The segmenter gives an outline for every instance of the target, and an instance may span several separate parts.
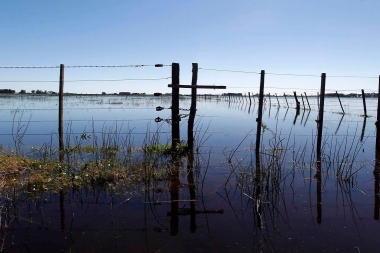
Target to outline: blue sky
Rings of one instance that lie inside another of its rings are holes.
[[[266,74],[265,92],[278,93],[306,92],[315,94],[319,89],[321,72],[327,73],[326,92],[359,92],[362,88],[369,92],[377,92],[380,69],[380,19],[378,14],[380,0],[338,0],[298,1],[294,0],[242,1],[213,0],[193,1],[176,1],[172,0],[154,1],[111,0],[107,1],[44,1],[15,0],[0,2],[0,66],[56,66],[62,63],[66,65],[128,65],[160,63],[170,65],[173,61],[181,64],[180,84],[191,84],[191,62],[197,62],[200,68],[259,72],[315,75],[315,77]],[[157,92],[171,92],[167,85],[172,80],[104,82],[68,82],[75,80],[142,79],[171,77],[171,67],[166,67],[65,69],[65,91],[81,93],[111,93],[123,91],[152,93]],[[28,91],[35,89],[58,91],[59,69],[0,69],[0,87]],[[258,92],[260,75],[214,71],[199,69],[198,85],[227,85],[227,92]],[[58,82],[24,83],[3,81],[51,81]],[[362,76],[375,78],[345,78],[332,76]],[[203,90],[199,93],[218,93],[226,91]],[[187,89],[180,93],[190,93]]]

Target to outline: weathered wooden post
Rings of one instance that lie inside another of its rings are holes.
[[[280,107],[279,99],[278,98],[277,93],[275,93],[276,98],[278,103],[278,107]]]
[[[299,111],[300,109],[300,102],[298,100],[296,93],[296,91],[294,91],[294,96],[296,103],[296,110]]]
[[[303,110],[305,110],[305,105],[302,93],[301,92],[301,97],[303,105]]]
[[[256,160],[258,160],[260,159],[259,155],[260,147],[261,131],[262,123],[263,102],[264,94],[265,73],[265,70],[261,70],[260,81],[260,88],[259,99],[258,118],[256,119],[257,123],[256,144]]]
[[[63,103],[64,83],[64,64],[60,64],[60,68],[59,87],[59,117],[58,121],[59,125],[58,124],[59,142],[59,159],[61,163],[63,162],[64,158],[64,146],[63,127]]]
[[[320,163],[321,161],[321,150],[322,140],[323,122],[324,106],[325,92],[326,74],[322,72],[321,81],[320,100],[319,104],[320,104],[319,112],[317,121],[318,127],[317,147],[317,159]]]
[[[269,98],[269,105],[271,108],[271,98],[270,93],[268,94]]]
[[[193,152],[194,139],[194,135],[193,131],[194,123],[196,112],[196,105],[197,101],[196,99],[197,95],[197,91],[196,84],[197,86],[198,68],[198,63],[192,63],[192,80],[191,85],[195,87],[191,89],[191,103],[189,119],[188,124],[188,146],[189,152]]]
[[[345,114],[345,112],[340,99],[339,94],[336,90],[336,94],[338,98],[340,104],[343,114]]]
[[[289,108],[289,104],[288,103],[286,94],[284,92],[284,95],[286,102],[288,108]]]
[[[252,104],[251,95],[250,97],[250,92],[248,92],[249,100],[250,106]]]
[[[364,89],[360,90],[362,91],[362,96],[364,111],[364,117],[369,117],[367,116],[366,103]]]
[[[311,110],[310,104],[308,100],[308,98],[306,92],[304,92],[306,100],[308,104],[309,110]]]
[[[179,64],[177,63],[172,63],[172,113],[171,117],[172,121],[172,152],[176,152],[177,145],[180,141],[180,130],[179,119],[180,121],[179,112],[179,88],[178,86],[180,82],[179,78],[180,68]]]

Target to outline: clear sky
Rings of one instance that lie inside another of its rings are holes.
[[[155,1],[133,0],[94,0],[88,1],[68,0],[64,1],[18,0],[4,1],[0,3],[0,66],[57,66],[62,63],[66,66],[79,65],[147,65],[159,63],[169,65],[173,62],[180,63],[181,72],[180,79],[181,84],[191,84],[191,63],[196,62],[200,68],[257,72],[264,70],[268,73],[307,75],[316,75],[311,77],[304,77],[288,75],[266,75],[265,93],[289,94],[293,91],[315,93],[319,90],[321,72],[327,73],[326,92],[359,92],[362,88],[369,92],[377,92],[380,69],[380,0],[374,0],[236,0],[190,0],[186,1],[170,0]],[[156,80],[68,82],[76,80],[142,79],[171,77],[171,66],[161,68],[147,67],[133,68],[65,68],[65,91],[81,93],[111,93],[123,91],[152,93],[157,92],[171,92],[167,86],[172,79]],[[59,69],[2,69],[0,71],[0,89],[31,90],[36,89],[58,91]],[[242,92],[258,92],[260,76],[256,74],[214,71],[199,69],[198,85],[226,85],[228,90],[203,90],[199,93]],[[345,78],[332,76],[361,76],[374,78]],[[21,83],[3,81],[55,81]],[[181,90],[182,94],[190,90]]]

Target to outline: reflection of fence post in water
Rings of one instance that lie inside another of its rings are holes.
[[[194,88],[191,89],[191,104],[189,117],[188,126],[188,146],[189,152],[193,152],[194,141],[194,137],[193,130],[195,117],[196,113],[197,93],[197,89],[195,86],[197,85],[198,68],[198,64],[196,63],[192,63],[192,83],[191,83]]]
[[[379,221],[380,198],[379,200],[380,196],[378,195],[380,194],[379,187],[379,182],[380,164],[380,153],[376,151],[375,167],[373,172],[374,176],[374,194],[375,198],[374,205],[374,219]]]
[[[322,135],[323,127],[323,116],[324,108],[325,88],[326,74],[322,72],[321,81],[320,100],[319,104],[320,104],[318,119],[317,121],[318,125],[317,149],[317,160],[316,164],[317,170],[316,176],[317,182],[317,222],[319,225],[322,221],[322,183],[321,176],[322,178],[322,170],[321,166],[322,162],[321,153]]]
[[[59,159],[62,164],[64,157],[64,147],[63,128],[63,101],[64,81],[64,64],[60,64],[60,68],[59,87],[59,117],[58,121],[59,127],[58,125],[59,141]]]
[[[65,208],[64,204],[65,196],[65,192],[64,190],[60,190],[60,206],[61,222],[61,230],[64,231],[66,230],[65,219]]]
[[[360,142],[362,142],[364,137],[366,125],[366,121],[367,117],[364,117],[362,129],[360,140]]]

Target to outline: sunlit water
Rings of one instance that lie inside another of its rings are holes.
[[[160,191],[144,192],[143,187],[132,190],[113,192],[76,190],[31,197],[23,194],[3,197],[3,211],[8,207],[7,218],[4,213],[1,220],[9,222],[7,230],[3,231],[3,246],[6,251],[59,252],[250,252],[254,250],[288,252],[318,252],[322,251],[375,252],[380,245],[377,235],[379,228],[379,179],[374,170],[377,99],[367,98],[367,118],[362,117],[364,112],[361,98],[342,98],[344,117],[337,98],[327,98],[325,102],[323,144],[323,158],[321,173],[316,173],[316,145],[318,105],[316,97],[309,97],[310,109],[306,101],[297,116],[293,99],[288,97],[289,109],[284,98],[267,100],[264,107],[261,148],[261,167],[256,166],[255,150],[257,123],[257,98],[250,106],[247,99],[199,99],[195,128],[196,168],[193,175],[196,187],[196,198],[195,207],[189,203],[190,194],[186,169],[180,173],[179,199],[184,201],[174,205],[171,201],[170,181],[164,181],[157,184]],[[170,143],[171,134],[170,115],[171,97],[69,96],[64,99],[64,128],[66,144],[93,145],[94,141],[117,136],[118,140],[130,139],[137,148],[150,136],[158,133],[161,143]],[[58,145],[58,98],[53,96],[3,96],[0,103],[2,145],[5,150],[21,149],[24,154],[33,154],[32,150],[47,144],[55,149]],[[187,116],[181,120],[181,139],[187,140]],[[271,165],[273,154],[278,154],[283,159],[278,168]],[[184,109],[190,109],[190,99],[183,97],[179,106]],[[257,168],[261,171],[262,181],[257,181]],[[165,107],[163,111],[156,111],[157,106]],[[157,117],[165,119],[158,123],[154,122]],[[267,168],[276,169],[269,173]],[[181,110],[184,115],[189,111]]]

